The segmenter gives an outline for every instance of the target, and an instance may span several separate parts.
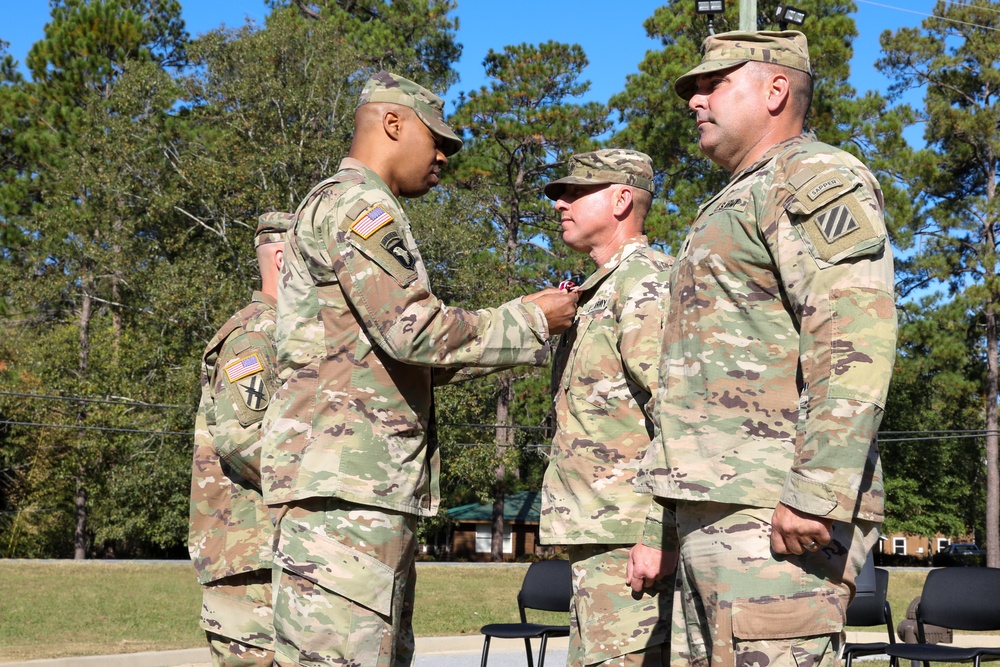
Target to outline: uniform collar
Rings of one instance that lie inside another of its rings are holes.
[[[252,297],[252,302],[258,302],[263,303],[273,308],[276,308],[276,299],[270,295],[258,290],[254,290]]]
[[[395,200],[397,200],[390,189],[379,175],[369,167],[356,158],[346,157],[341,160],[338,170],[352,169],[361,173],[365,176],[365,179],[382,190]]]
[[[816,140],[814,133],[810,132],[805,132],[777,143],[772,146],[756,161],[747,167],[733,174],[730,182],[734,182],[748,174],[757,171],[772,160],[777,155],[785,151],[790,147]]]
[[[648,241],[646,235],[640,235],[629,239],[624,242],[607,261],[597,267],[597,270],[586,279],[579,289],[585,291],[593,288],[609,274],[613,272],[627,257],[639,250],[648,246]]]

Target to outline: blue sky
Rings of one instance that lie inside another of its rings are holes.
[[[444,96],[452,105],[459,91],[475,89],[484,83],[481,63],[488,50],[522,42],[535,43],[550,40],[581,44],[591,63],[585,75],[593,84],[588,99],[602,102],[623,89],[627,74],[634,73],[646,50],[659,48],[660,44],[646,37],[642,24],[662,2],[658,0],[621,0],[617,3],[595,2],[591,0],[507,0],[501,4],[479,0],[460,0],[457,12],[460,24],[457,40],[465,46],[457,68],[461,80]],[[884,29],[918,25],[934,6],[935,0],[887,0],[888,4],[866,0],[856,0],[859,9],[855,16],[860,34],[855,41],[851,82],[860,94],[869,89],[883,90],[885,81],[873,67],[879,53],[878,36]],[[9,52],[22,63],[32,44],[43,36],[49,16],[48,0],[0,0],[0,38],[10,43]],[[231,27],[241,25],[247,17],[261,23],[267,11],[263,0],[180,0],[188,30],[195,36],[224,24]]]

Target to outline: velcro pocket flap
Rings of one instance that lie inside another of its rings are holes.
[[[394,579],[393,569],[375,558],[344,545],[323,532],[284,518],[281,522],[278,550],[275,555],[276,561],[283,567],[341,596],[384,616],[391,614]]]
[[[771,597],[740,599],[734,601],[732,611],[733,634],[736,638],[748,640],[783,639],[839,633],[843,627],[844,612],[838,595],[830,591],[786,597]]]
[[[618,656],[652,648],[667,642],[670,626],[670,612],[660,609],[661,604],[670,605],[671,595],[664,594],[656,597],[647,597],[636,603],[620,609],[595,609],[589,605],[580,604],[576,606],[583,644],[589,661],[594,662],[608,661]]]

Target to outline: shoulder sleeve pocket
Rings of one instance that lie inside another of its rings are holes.
[[[814,174],[797,188],[785,204],[785,208],[814,257],[829,264],[835,264],[850,258],[875,255],[881,252],[887,237],[879,208],[875,198],[861,182],[845,173],[833,171]]]

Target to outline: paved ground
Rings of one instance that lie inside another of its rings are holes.
[[[12,663],[0,661],[1,667],[211,667],[207,649],[186,649],[186,650],[40,660]],[[480,662],[483,640],[477,635],[455,637],[417,638],[415,667],[477,667]],[[490,653],[489,667],[523,667],[527,664],[522,643],[514,640],[494,640]],[[550,641],[546,656],[546,663],[551,667],[560,667],[566,663],[566,638],[557,638]],[[957,635],[953,644],[959,646],[985,645],[1000,646],[1000,635]],[[851,642],[872,642],[884,640],[884,634],[871,632],[849,632],[847,639]],[[532,644],[537,658],[538,643],[533,640]],[[857,662],[870,658],[859,658]]]
[[[188,649],[186,650],[139,653],[120,655],[38,660],[15,663],[0,662],[1,667],[211,667],[207,649]],[[483,643],[482,635],[417,639],[415,667],[477,667],[480,662]],[[527,663],[522,642],[511,640],[493,640],[490,652],[488,667],[525,667]],[[545,663],[551,667],[562,667],[566,660],[566,638],[556,638],[549,642]],[[532,644],[537,665],[538,642],[533,640]]]

